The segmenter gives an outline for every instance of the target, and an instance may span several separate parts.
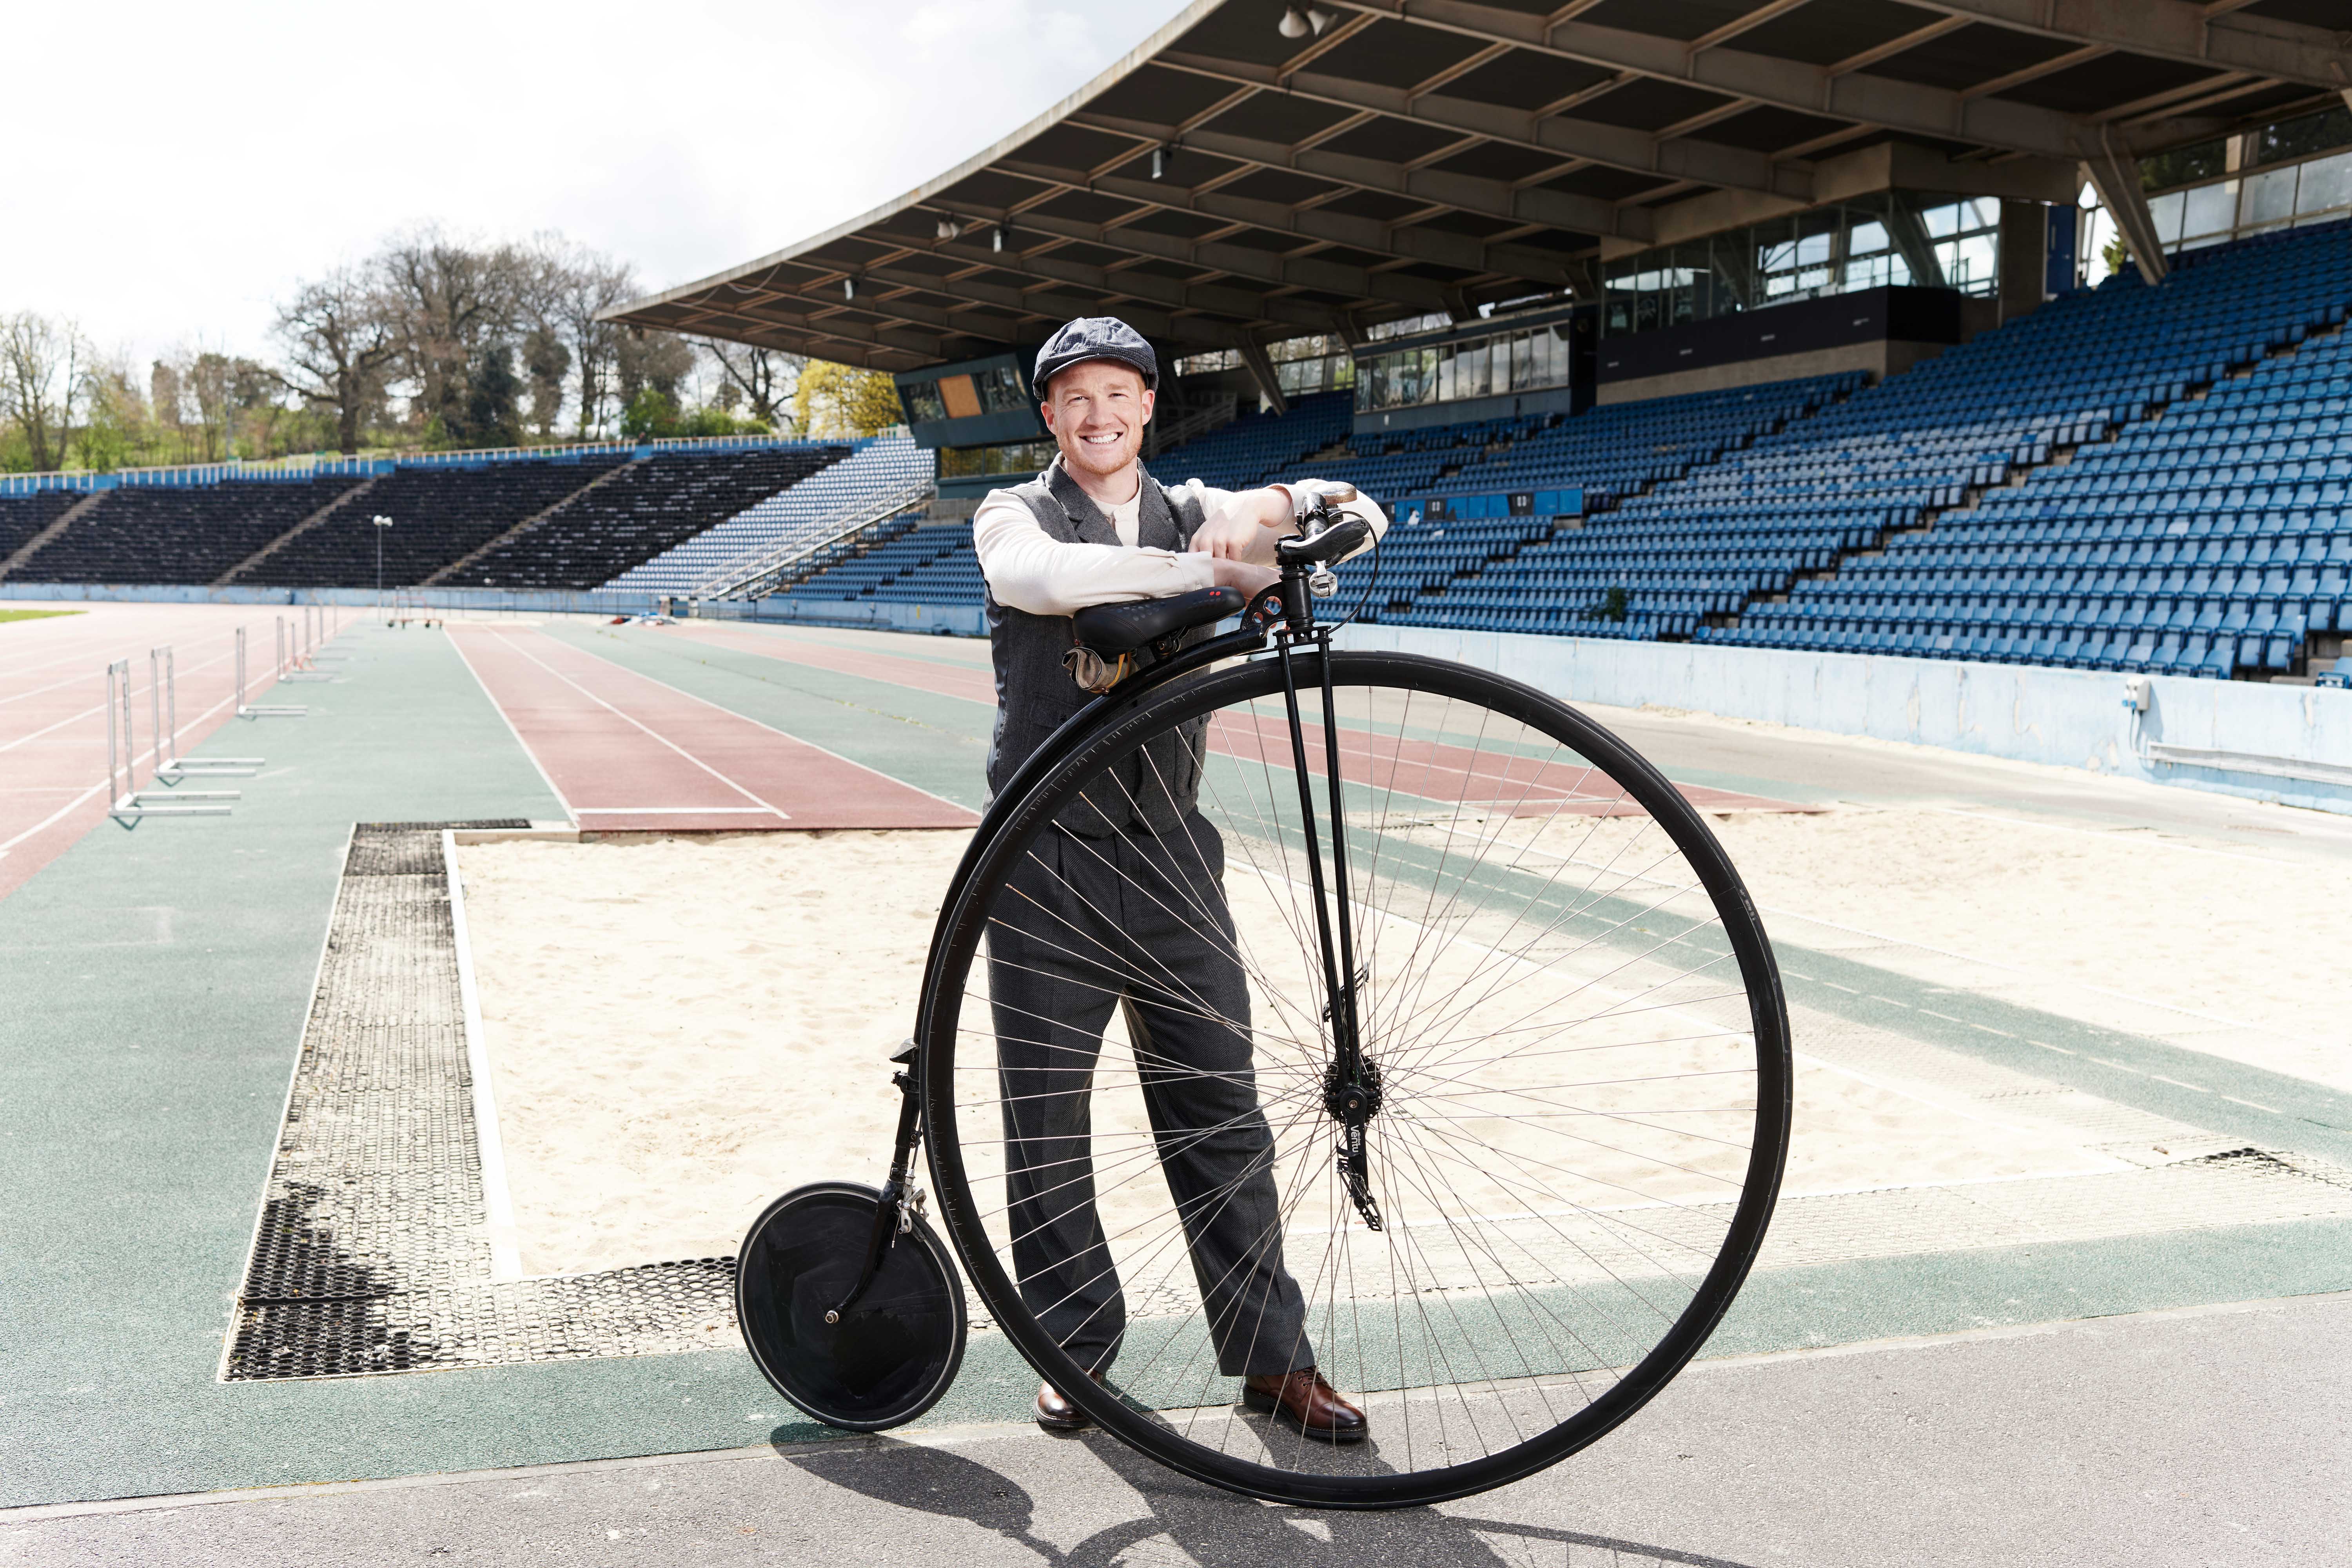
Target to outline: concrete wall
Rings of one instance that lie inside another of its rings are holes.
[[[1952,661],[1360,625],[1341,634],[1344,646],[1395,649],[1471,662],[1575,701],[1633,707],[1650,704],[2041,763],[2352,814],[2352,691]],[[2149,702],[2144,714],[2126,702],[2131,682],[2144,679]]]
[[[1900,373],[1923,360],[1934,357],[1951,345],[1895,340],[1881,340],[1601,384],[1595,395],[1598,405],[1613,405],[1861,370],[1878,381]]]

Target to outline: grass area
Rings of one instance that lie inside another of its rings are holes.
[[[0,624],[16,621],[22,621],[84,614],[84,610],[49,610],[5,609],[0,611]]]

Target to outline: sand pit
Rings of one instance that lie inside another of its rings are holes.
[[[2179,1044],[2342,1089],[2352,1088],[2352,975],[2307,933],[2329,929],[2352,895],[2352,866],[2336,858],[2300,863],[2199,849],[2146,835],[2077,830],[1933,809],[1844,807],[1821,816],[1741,814],[1710,819],[1779,940],[1844,951],[1850,956],[2125,1031],[2168,1037]],[[1513,837],[1599,866],[1633,829],[1621,823],[1596,829],[1580,818],[1513,828]],[[1986,961],[1975,965],[1889,949],[1858,933]]]
[[[467,846],[459,850],[483,1017],[526,1273],[562,1273],[732,1252],[757,1210],[791,1186],[823,1177],[879,1182],[898,1104],[885,1058],[909,1031],[936,904],[969,835],[944,831],[804,833],[593,843],[509,842]]]
[[[877,1181],[896,1105],[882,1058],[909,1029],[937,900],[967,839],[961,832],[841,832],[593,843],[501,842],[460,849],[483,1013],[526,1271],[565,1272],[731,1252],[760,1206],[793,1184],[827,1176]],[[2023,857],[2019,831],[1919,813],[1741,817],[1721,826],[1765,901],[2036,964],[2195,997],[2201,981],[2175,973],[2241,901],[2290,895],[2245,879],[2260,868],[2218,859],[2206,878],[2168,885],[2118,845],[2062,841],[2052,854]],[[1790,1191],[1816,1192],[2117,1169],[2115,1159],[2031,1118],[1998,1120],[1820,1064],[1801,1066]],[[1645,825],[1591,819],[1518,826],[1543,848],[1591,853]],[[1251,884],[1247,857],[1234,858],[1227,877],[1237,919],[1270,930],[1292,892]],[[1294,1077],[1277,1009],[1260,1002],[1261,1069],[1269,1100]],[[2214,973],[2207,1005],[2257,1004],[2258,984]],[[1158,1206],[1165,1189],[1148,1179],[1106,1201]],[[1104,1133],[1139,1140],[1139,1117]]]

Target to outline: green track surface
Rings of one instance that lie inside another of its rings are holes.
[[[222,1348],[352,822],[561,815],[539,773],[440,632],[362,626],[345,634],[347,679],[303,689],[310,717],[233,726],[208,749],[268,756],[232,816],[102,826],[0,905],[0,1506],[417,1473],[719,1447],[823,1435],[786,1408],[739,1354],[719,1352],[277,1384],[218,1383]],[[2315,1221],[1837,1264],[1758,1276],[1708,1349],[1722,1355],[2352,1288],[2352,1223]],[[1921,983],[1832,955],[1783,951],[1797,998],[2260,1143],[2347,1157],[2352,1140],[2347,1098],[2302,1081]],[[934,792],[977,807],[990,714],[976,704],[646,634],[563,626],[554,636]],[[1034,1382],[1000,1340],[976,1341],[958,1384],[926,1424],[1023,1419]]]

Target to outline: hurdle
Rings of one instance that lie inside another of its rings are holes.
[[[222,803],[240,798],[237,791],[141,791],[135,787],[137,763],[130,662],[126,658],[108,664],[108,773],[109,816],[126,821],[153,816],[228,815],[233,807]]]
[[[282,681],[317,681],[335,679],[331,673],[310,668],[302,644],[304,632],[307,628],[307,616],[301,625],[290,624],[285,616],[275,616],[277,638],[278,678]]]
[[[176,719],[176,686],[173,651],[170,644],[150,649],[151,724],[158,762],[155,777],[173,783],[185,776],[252,776],[265,763],[259,757],[223,757],[184,758],[179,752]]]
[[[307,716],[307,706],[285,704],[263,705],[248,704],[246,700],[247,679],[247,642],[246,628],[240,625],[236,631],[236,713],[238,718],[296,717]]]
[[[347,650],[331,649],[327,645],[337,633],[330,629],[328,607],[320,605],[304,605],[305,638],[309,660],[343,661],[351,657]],[[310,625],[313,615],[316,618],[317,629],[315,639],[311,637]]]

